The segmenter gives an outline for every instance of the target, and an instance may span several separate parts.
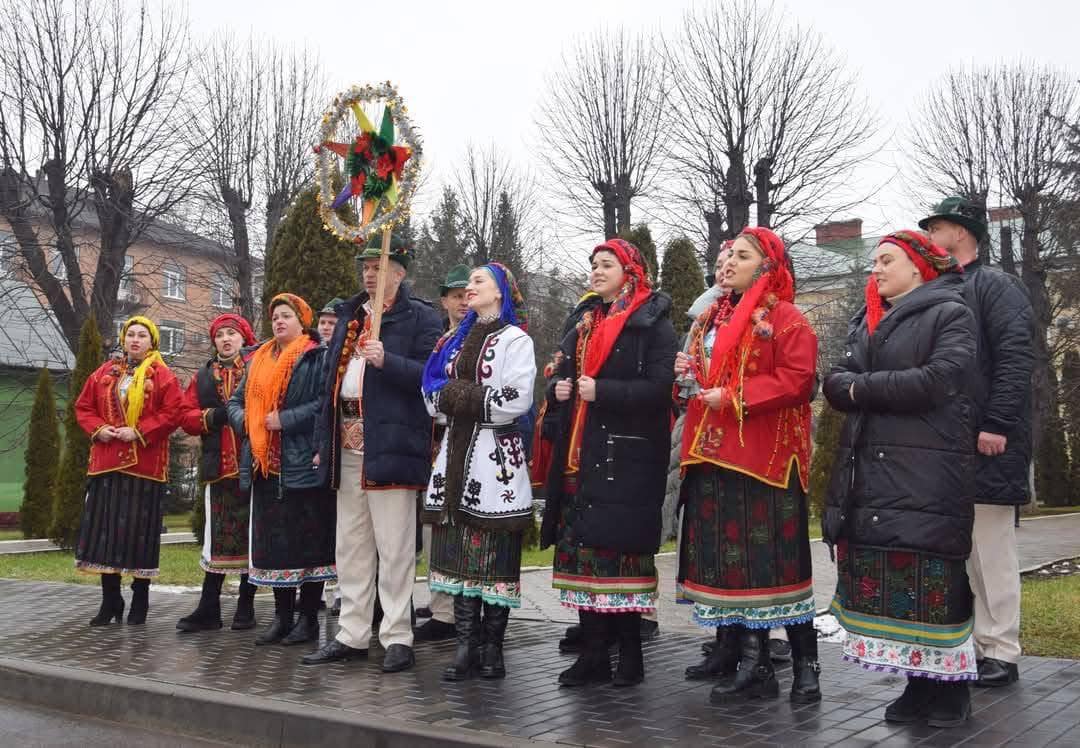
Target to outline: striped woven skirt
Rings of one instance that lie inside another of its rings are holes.
[[[973,602],[964,560],[944,558],[921,552],[864,547],[842,541],[836,546],[838,573],[837,591],[830,609],[845,630],[844,658],[871,670],[906,673],[909,677],[923,677],[941,680],[968,680],[977,678],[976,657],[972,638]]]
[[[815,613],[806,497],[796,476],[787,488],[776,488],[747,475],[709,465],[694,465],[689,468],[682,488],[684,504],[677,593],[679,602],[694,603],[694,618],[699,624],[710,627],[736,625],[752,628],[769,628],[812,621]]]
[[[320,488],[304,489],[282,489],[276,476],[266,479],[256,478],[253,482],[251,507],[250,542],[251,559],[249,581],[258,586],[281,587],[297,587],[306,582],[330,581],[336,578],[335,552],[336,536],[336,494],[332,490]]]
[[[572,528],[579,511],[576,505],[576,494],[567,492],[563,498],[558,538],[554,555],[553,587],[560,590],[560,602],[566,607],[602,613],[656,612],[658,581],[654,555],[650,553],[629,553],[606,549],[583,547],[573,542]],[[576,486],[569,484],[568,489]]]
[[[239,479],[232,478],[218,481],[206,486],[204,495],[205,519],[202,555],[200,561],[201,568],[206,572],[247,574],[249,566],[249,538],[250,494],[240,490]]]
[[[116,472],[90,476],[75,551],[75,567],[84,572],[128,574],[142,578],[156,577],[159,572],[162,505],[166,484],[148,479]]]
[[[480,597],[485,603],[515,608],[520,607],[521,601],[520,575],[522,552],[522,532],[471,527],[461,522],[433,525],[431,543],[429,585],[432,591],[469,597]]]

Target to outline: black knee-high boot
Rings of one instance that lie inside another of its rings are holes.
[[[618,613],[612,616],[615,627],[619,650],[619,660],[613,681],[613,685],[617,687],[635,686],[644,680],[644,671],[641,634],[641,613]]]
[[[481,660],[480,671],[481,678],[494,679],[504,678],[506,674],[503,652],[503,645],[510,612],[510,608],[506,606],[483,603],[483,627],[484,641]]]
[[[177,630],[188,632],[194,632],[221,629],[223,624],[221,619],[220,598],[221,591],[224,580],[224,574],[205,572],[199,604],[193,613],[179,620],[176,625]]]
[[[293,645],[318,640],[319,632],[318,611],[324,588],[324,582],[306,582],[301,585],[300,596],[299,616],[296,624],[289,633],[282,641],[282,645]]]
[[[820,667],[818,659],[818,651],[817,634],[811,621],[786,627],[789,641],[791,645],[793,658],[793,681],[789,699],[795,703],[814,703],[822,700],[819,681]]]
[[[131,588],[133,592],[132,600],[127,620],[128,625],[141,625],[145,623],[148,611],[149,603],[148,597],[150,585],[150,580],[146,578],[134,578],[131,584]]]
[[[247,630],[255,627],[256,623],[254,607],[254,599],[257,587],[251,584],[247,574],[242,574],[240,580],[239,597],[231,626],[231,630]]]
[[[293,619],[295,603],[295,589],[290,587],[274,587],[275,616],[267,628],[257,636],[255,641],[256,645],[264,645],[278,643],[290,632],[293,626]]]
[[[752,629],[741,627],[739,635],[740,655],[738,670],[734,678],[729,682],[724,682],[714,687],[710,695],[710,700],[714,703],[725,703],[762,698],[778,698],[779,688],[768,652],[768,629]]]
[[[580,614],[582,629],[582,639],[579,657],[569,669],[560,674],[559,679],[560,686],[575,687],[591,683],[609,682],[611,678],[611,670],[610,657],[607,644],[608,634],[608,615],[582,610]]]
[[[90,626],[101,626],[108,625],[114,618],[118,624],[122,622],[125,605],[121,592],[121,578],[119,574],[100,574],[101,580],[102,601],[98,613],[89,622]]]
[[[483,634],[481,625],[482,599],[478,597],[469,597],[459,594],[454,596],[454,623],[457,645],[453,661],[445,668],[442,676],[444,680],[453,681],[465,680],[471,678],[479,665],[481,645]]]
[[[730,626],[718,626],[715,639],[701,664],[688,666],[685,671],[685,677],[689,680],[696,680],[719,679],[734,675],[738,667],[739,656],[738,641],[738,629]]]

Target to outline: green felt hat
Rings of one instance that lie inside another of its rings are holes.
[[[328,315],[332,315],[337,316],[337,312],[335,310],[336,306],[344,301],[341,297],[336,297],[329,301],[323,309],[320,310],[317,316]]]
[[[397,235],[391,235],[389,258],[399,263],[403,268],[407,269],[411,260],[411,251]],[[382,239],[382,233],[377,233],[372,236],[364,250],[355,257],[360,262],[369,259],[379,259],[381,255]]]
[[[932,220],[939,219],[958,224],[969,230],[979,242],[988,234],[986,211],[977,203],[961,196],[949,196],[933,207],[932,214],[919,221],[919,228],[926,230]]]
[[[440,296],[445,296],[453,289],[462,289],[467,287],[471,271],[469,266],[464,264],[459,264],[452,267],[447,274],[444,282],[440,287]]]

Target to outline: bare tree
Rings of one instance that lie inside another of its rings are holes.
[[[466,149],[464,161],[456,175],[456,190],[460,203],[462,222],[473,256],[473,262],[478,265],[494,260],[505,262],[515,271],[525,270],[529,263],[530,248],[525,245],[525,238],[536,235],[535,227],[538,217],[538,202],[535,184],[530,177],[520,174],[493,145],[481,149],[470,143]]]
[[[776,228],[825,220],[859,202],[847,188],[852,170],[868,156],[877,121],[841,58],[817,33],[788,22],[771,4],[763,6],[753,0],[699,6],[685,13],[679,34],[662,42],[660,53],[666,61],[672,99],[664,129],[668,130],[669,195],[678,204],[691,207],[706,222],[707,260],[710,267],[723,240],[734,236],[750,223],[750,206],[758,202],[758,223]]]
[[[549,79],[547,93],[542,97],[537,123],[540,129],[538,149],[562,200],[567,201],[572,211],[593,229],[602,228],[607,238],[631,227],[631,202],[645,194],[655,176],[661,149],[662,117],[665,104],[663,59],[654,55],[649,41],[620,29],[610,33],[600,32],[579,41],[563,58],[563,68]]]
[[[253,254],[261,243],[268,251],[275,231],[290,203],[311,177],[310,145],[317,118],[316,97],[322,81],[317,65],[307,52],[291,53],[257,44],[252,38],[242,45],[231,35],[220,35],[200,54],[196,72],[199,94],[193,101],[193,138],[203,156],[204,199],[226,219],[233,252],[231,277],[236,281],[238,306],[246,317],[253,318],[255,306],[253,295]],[[265,199],[265,210],[258,225],[251,227],[252,208]]]
[[[148,226],[187,197],[191,182],[189,160],[178,135],[188,124],[180,103],[186,81],[188,36],[186,21],[164,9],[154,15],[145,4],[131,12],[117,0],[7,0],[0,9],[0,213],[10,226],[31,283],[47,300],[71,349],[77,349],[80,326],[93,311],[104,339],[114,338],[113,318],[126,250]]]

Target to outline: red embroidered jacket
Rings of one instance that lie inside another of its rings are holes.
[[[252,354],[248,354],[239,365],[220,365],[213,361],[196,371],[184,392],[178,422],[180,427],[189,435],[202,437],[203,448],[201,480],[208,483],[239,476],[240,447],[241,441],[229,423],[215,427],[211,422],[215,408],[206,406],[216,400],[223,409],[245,374],[245,364]],[[215,455],[208,455],[206,451],[214,451]]]
[[[684,429],[693,436],[684,446],[681,465],[709,463],[749,475],[769,485],[787,487],[794,462],[803,490],[807,490],[809,481],[811,418],[810,402],[816,370],[817,342],[816,334],[800,311],[791,303],[779,301],[768,311],[766,319],[773,334],[763,338],[755,332],[744,371],[743,394],[743,420],[741,427],[731,404],[720,410],[702,409],[703,416],[691,421],[691,409]]]
[[[88,475],[95,475],[115,471],[163,482],[168,480],[169,436],[177,426],[182,397],[180,387],[172,371],[155,363],[147,373],[145,403],[136,428],[138,439],[132,442],[125,442],[115,439],[105,442],[95,439],[97,433],[108,424],[118,428],[126,425],[124,408],[121,403],[118,388],[121,377],[122,364],[110,361],[104,364],[89,377],[74,405],[78,424],[91,436],[91,445]]]

